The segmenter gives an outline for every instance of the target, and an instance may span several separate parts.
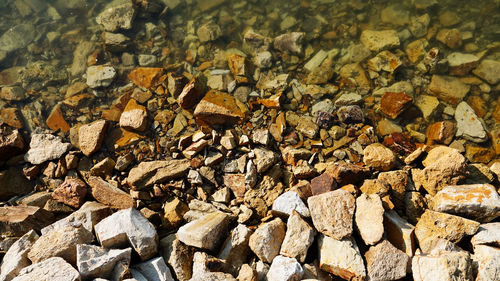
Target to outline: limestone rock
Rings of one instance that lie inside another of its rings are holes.
[[[186,245],[179,240],[175,234],[172,234],[160,240],[160,246],[163,258],[168,264],[171,268],[176,278],[182,281],[185,281],[190,279],[192,275],[192,269],[194,253],[194,248]]]
[[[457,122],[457,129],[456,136],[459,137],[461,136],[468,140],[479,143],[487,140],[488,136],[486,131],[483,126],[483,125],[472,108],[464,101],[457,106],[455,113],[455,119]]]
[[[266,276],[268,281],[297,281],[301,280],[304,273],[302,267],[298,261],[294,258],[292,258],[281,256],[276,256],[273,260],[269,271]]]
[[[227,231],[229,220],[229,216],[221,212],[214,212],[180,227],[177,233],[179,240],[187,245],[210,250],[215,251],[220,244],[222,238]]]
[[[366,245],[375,245],[382,237],[384,233],[383,219],[384,217],[384,210],[379,196],[375,194],[363,194],[356,199],[356,205],[355,220],[357,228],[359,231],[362,238]]]
[[[300,262],[304,262],[309,248],[313,242],[316,232],[296,211],[292,211],[288,219],[287,224],[287,230],[283,242],[281,246],[280,255],[285,256],[296,259]]]
[[[28,252],[35,242],[39,237],[33,229],[25,234],[15,242],[12,245],[4,256],[0,266],[0,280],[5,280],[9,281],[19,274],[22,269],[30,265],[31,263],[27,256]]]
[[[260,225],[250,237],[249,241],[249,245],[250,249],[254,252],[261,261],[269,263],[279,254],[280,248],[283,240],[285,236],[285,224],[279,218],[275,218],[275,219],[269,222]]]
[[[445,281],[460,280],[472,280],[472,261],[468,252],[462,251],[444,251],[432,254],[420,254],[413,257],[412,262],[413,279],[416,281],[422,281],[441,280]]]
[[[158,236],[154,227],[139,211],[129,208],[117,212],[101,221],[94,227],[96,235],[102,246],[108,248],[117,247],[126,244],[130,244],[139,255],[142,261],[147,260],[155,255],[158,249]]]
[[[88,156],[96,152],[100,149],[106,133],[108,126],[108,122],[105,120],[99,120],[90,124],[82,125],[78,130],[78,144],[82,153]]]
[[[354,239],[350,238],[339,240],[334,239],[328,236],[320,235],[318,242],[319,252],[319,260],[320,268],[325,271],[333,274],[347,280],[364,280],[366,277],[366,271],[362,256]]]
[[[140,190],[150,186],[156,183],[160,183],[186,175],[190,167],[190,163],[187,159],[179,160],[175,160],[170,160],[142,162],[137,166],[131,169],[126,182],[135,189]]]
[[[384,213],[384,226],[387,239],[392,243],[395,247],[404,252],[409,256],[413,256],[416,249],[415,241],[414,232],[415,227],[400,217],[393,209]]]
[[[307,202],[309,207],[313,223],[315,227],[319,232],[336,239],[340,239],[348,237],[352,234],[353,226],[353,220],[355,204],[355,198],[347,191],[341,189],[309,197]]]
[[[86,71],[87,79],[86,84],[91,88],[107,87],[111,85],[117,74],[116,70],[110,66],[98,65],[95,66],[89,66]]]
[[[203,252],[197,252],[194,254],[193,269],[193,277],[188,281],[209,280],[232,281],[237,281],[231,274],[224,273],[216,270],[221,267],[221,261]]]
[[[47,211],[38,207],[30,206],[7,206],[5,207],[0,207],[0,232],[5,236],[19,237],[32,230],[38,231],[42,228],[53,222],[53,215]]]
[[[147,111],[145,107],[137,103],[134,99],[130,99],[122,113],[120,117],[119,123],[121,127],[128,129],[140,131],[144,131],[147,127],[148,123],[148,116]]]
[[[486,60],[482,60],[478,67],[476,67],[473,71],[474,74],[485,80],[490,84],[492,85],[497,84],[500,80],[500,62],[495,60],[491,60],[485,59]]]
[[[130,208],[135,206],[134,199],[127,193],[112,184],[101,178],[94,176],[90,176],[87,182],[91,188],[91,193],[94,198],[100,203],[108,206],[115,209],[125,209]]]
[[[367,266],[368,278],[370,280],[378,280],[382,281],[389,280],[398,280],[405,277],[410,260],[409,256],[395,247],[389,242],[384,240],[377,245],[371,247],[365,254]]]
[[[310,217],[310,212],[306,205],[295,191],[289,191],[280,195],[273,203],[272,210],[281,213],[285,214],[290,215],[294,210],[304,217]]]
[[[52,194],[52,198],[60,202],[73,207],[78,208],[84,203],[87,192],[87,188],[86,184],[82,181],[78,179],[72,178],[67,178],[61,185],[54,190]]]
[[[428,91],[436,96],[440,99],[451,104],[455,105],[462,101],[465,96],[470,90],[470,86],[464,83],[458,78],[450,76],[433,75],[430,83],[428,87]]]
[[[32,164],[37,165],[49,160],[54,160],[59,158],[65,153],[71,149],[71,143],[63,143],[62,138],[58,136],[56,136],[49,134],[32,134],[31,137],[30,147],[29,151],[25,154],[24,159]]]
[[[40,281],[81,281],[80,273],[67,262],[62,258],[58,257],[54,257],[45,260],[41,262],[33,264],[21,270],[18,276],[11,280],[16,281],[31,281],[35,280]]]
[[[226,124],[231,125],[239,122],[243,120],[244,116],[242,109],[235,98],[231,95],[226,93],[215,90],[210,90],[197,105],[194,111],[194,115],[197,121],[211,126]]]
[[[495,223],[491,223],[481,224],[476,234],[472,237],[471,242],[473,246],[486,244],[490,244],[496,246],[500,246],[500,223],[498,222],[493,222]]]
[[[119,249],[106,249],[98,246],[81,244],[76,246],[77,248],[77,260],[76,264],[79,272],[84,279],[101,277],[110,279],[116,263],[121,262],[126,264],[130,264],[131,254],[131,247],[123,250]]]
[[[396,162],[396,158],[394,154],[390,149],[379,143],[374,143],[369,145],[364,149],[363,154],[364,154],[363,161],[367,166],[380,171],[387,171],[391,169],[395,166]]]
[[[162,257],[158,257],[138,264],[133,267],[142,274],[149,281],[174,281],[170,271]]]
[[[279,156],[274,152],[271,150],[263,148],[257,148],[253,150],[255,155],[255,157],[254,162],[258,173],[262,173],[265,172],[279,160]]]
[[[360,36],[360,40],[362,44],[372,51],[378,52],[384,49],[388,49],[400,46],[399,38],[395,30],[383,30],[379,31],[369,30],[364,30]]]
[[[249,228],[242,224],[238,224],[232,231],[230,235],[223,244],[219,253],[218,258],[225,261],[226,265],[230,267],[230,271],[236,273],[238,268],[245,262],[250,251],[249,244],[249,239],[252,232]]]
[[[500,279],[500,249],[484,245],[479,245],[474,248],[474,252],[473,259],[476,264],[477,262],[477,274],[476,281],[491,281]]]
[[[132,21],[134,20],[136,12],[132,1],[122,1],[120,5],[113,5],[109,6],[97,16],[96,21],[99,24],[103,25],[105,30],[110,32],[114,32],[123,29],[127,30],[132,28]]]

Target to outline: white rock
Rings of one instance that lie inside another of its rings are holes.
[[[86,77],[87,75],[87,85],[91,88],[106,87],[110,85],[113,81],[117,74],[115,69],[110,66],[96,65],[98,66],[91,66],[87,68]]]
[[[261,51],[263,52],[259,52],[255,55],[253,60],[255,65],[259,68],[267,68],[271,66],[272,66],[272,56],[271,52],[267,51]]]
[[[310,217],[310,213],[308,208],[296,192],[292,191],[289,191],[282,194],[274,201],[272,206],[272,210],[289,215],[291,215],[291,212],[294,210],[304,217]]]
[[[255,157],[254,162],[258,173],[262,173],[266,171],[275,163],[279,160],[279,159],[278,155],[274,152],[270,150],[262,148],[257,148],[252,151],[255,153]]]
[[[12,281],[57,281],[80,281],[81,279],[79,272],[75,269],[68,263],[62,258],[58,257],[54,257],[45,260],[41,262],[33,264],[21,270],[19,274],[16,278],[12,279]]]
[[[142,260],[147,260],[152,257],[157,253],[158,243],[158,236],[154,227],[140,212],[132,208],[128,208],[117,212],[98,223],[95,227],[94,226],[96,235],[102,246],[108,248],[119,247],[125,244],[130,244],[134,250],[138,253]]]
[[[412,265],[413,279],[416,281],[433,281],[438,280],[442,281],[467,280],[472,280],[472,262],[469,253],[462,251],[437,251],[439,252],[426,255],[420,254],[415,255],[412,260]]]
[[[477,269],[478,273],[475,281],[493,281],[500,280],[500,249],[484,245],[479,245],[474,248],[474,252],[473,259],[477,264],[478,268]]]
[[[478,230],[471,240],[472,245],[490,244],[495,245],[500,247],[500,222],[493,222],[495,223],[491,223],[481,224],[478,229]]]
[[[117,262],[123,262],[128,265],[130,264],[131,254],[131,247],[123,250],[119,249],[106,249],[98,246],[81,244],[77,246],[77,263],[76,263],[78,270],[83,278],[85,279],[101,277],[106,278],[110,278],[113,270]]]
[[[214,212],[209,214],[208,214],[201,218],[193,221],[180,227],[177,233],[178,239],[182,242],[188,245],[204,249],[215,251],[220,244],[222,238],[226,235],[229,222],[229,216],[221,212]]]
[[[484,128],[479,118],[471,107],[463,100],[457,107],[454,115],[457,122],[457,128],[456,137],[463,137],[468,140],[479,143],[487,140],[488,138],[487,133]]]
[[[281,255],[297,259],[301,262],[304,262],[309,248],[313,242],[316,232],[297,212],[293,211],[287,221],[287,230],[281,248],[280,253]]]
[[[356,199],[356,206],[355,219],[356,225],[365,244],[370,245],[375,245],[382,237],[384,233],[383,219],[384,217],[384,209],[380,197],[376,194],[363,194]]]
[[[174,281],[172,276],[170,270],[165,263],[164,259],[162,257],[158,257],[153,259],[140,263],[133,267],[142,274],[149,281]]]
[[[350,238],[341,240],[337,240],[327,236],[320,235],[318,242],[319,252],[319,258],[320,268],[323,270],[331,273],[347,280],[364,280],[366,276],[366,271],[362,257],[354,239]]]
[[[69,143],[63,143],[62,138],[58,136],[56,136],[49,134],[32,134],[31,136],[30,147],[29,151],[24,155],[24,160],[32,164],[37,165],[49,160],[54,160],[60,158],[64,154],[71,149],[72,145]]]
[[[249,240],[250,236],[253,232],[249,228],[242,224],[238,224],[236,228],[233,229],[230,236],[226,240],[221,248],[218,258],[225,261],[228,266],[236,273],[238,268],[245,262],[250,251],[249,245]]]
[[[368,280],[375,281],[380,281],[399,280],[406,276],[408,266],[410,259],[408,255],[396,248],[389,242],[385,240],[372,247],[365,253],[365,257],[367,266]]]
[[[256,230],[250,237],[249,242],[249,246],[253,252],[257,255],[258,258],[264,262],[270,263],[279,253],[282,242],[285,236],[285,224],[279,218],[275,218],[275,219],[269,222],[260,225]]]
[[[25,267],[29,266],[31,263],[27,256],[28,253],[31,247],[39,237],[34,230],[31,230],[16,241],[8,250],[3,258],[2,262],[0,266],[0,280],[10,281]]]
[[[332,101],[329,99],[325,99],[313,105],[311,109],[311,115],[313,116],[317,116],[318,112],[326,112],[331,113],[333,112],[335,108]]]
[[[300,281],[304,273],[302,267],[298,261],[294,258],[292,258],[281,256],[277,256],[274,258],[268,273],[267,274],[267,281]]]

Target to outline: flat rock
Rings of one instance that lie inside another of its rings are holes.
[[[268,281],[297,281],[301,280],[304,273],[303,269],[299,262],[294,258],[287,257],[281,256],[276,256],[273,260],[269,269],[269,271],[266,276]]]
[[[162,257],[158,257],[147,261],[134,265],[134,269],[138,271],[149,281],[175,281],[171,274],[170,270]]]
[[[337,185],[335,179],[329,174],[325,172],[319,176],[316,177],[310,180],[310,188],[312,195],[318,195],[327,192],[332,191],[337,188]]]
[[[282,34],[273,39],[273,44],[274,48],[282,52],[288,52],[296,54],[301,54],[302,52],[302,41],[305,35],[305,33],[301,32],[292,32],[290,33]]]
[[[33,264],[21,270],[18,276],[11,280],[14,281],[31,281],[35,280],[40,281],[81,281],[80,273],[67,262],[62,258],[58,257],[54,257],[45,260],[41,262]]]
[[[29,266],[31,263],[27,256],[30,249],[39,237],[37,233],[33,230],[30,230],[10,246],[9,250],[5,254],[1,263],[0,268],[0,280],[11,280],[18,275],[21,270],[25,267]]]
[[[158,252],[158,236],[154,227],[140,212],[132,208],[128,208],[117,212],[101,221],[94,227],[96,235],[102,246],[107,248],[118,247],[128,244],[135,250],[143,261],[152,257]]]
[[[249,242],[250,235],[253,233],[248,227],[242,224],[238,224],[231,232],[230,236],[224,242],[219,253],[218,258],[226,262],[226,266],[230,266],[230,271],[236,273],[238,269],[246,260],[249,253],[250,253]]]
[[[474,248],[474,253],[473,257],[474,263],[477,263],[477,274],[476,281],[496,280],[500,280],[500,249],[484,245],[479,245]]]
[[[130,208],[135,206],[135,202],[133,198],[127,193],[122,190],[116,186],[99,177],[91,176],[87,181],[90,187],[92,196],[100,203],[110,207],[114,209],[125,209]]]
[[[72,178],[67,178],[64,182],[55,189],[52,194],[52,198],[60,202],[75,208],[79,208],[85,201],[85,197],[88,189],[86,184],[82,181],[78,179]]]
[[[53,222],[53,215],[47,211],[38,207],[30,206],[7,206],[5,207],[0,207],[0,232],[5,236],[19,237],[32,230],[38,231],[42,228]]]
[[[415,106],[419,108],[422,113],[423,117],[427,120],[436,114],[437,114],[439,107],[440,103],[437,97],[429,95],[420,95],[416,98],[415,102]]]
[[[26,47],[30,43],[35,39],[37,33],[34,25],[30,23],[22,23],[9,28],[0,38],[0,51],[3,51],[7,53]]]
[[[415,227],[402,218],[393,210],[389,210],[384,213],[384,225],[386,237],[395,247],[404,252],[409,256],[413,256],[416,249],[416,246],[414,232]]]
[[[76,264],[82,278],[87,279],[101,277],[111,279],[112,273],[116,263],[121,262],[125,264],[130,264],[131,254],[131,248],[123,249],[106,249],[102,247],[91,245],[79,244],[81,245],[77,245],[77,260]]]
[[[62,138],[58,136],[56,136],[49,134],[31,134],[30,148],[24,157],[25,161],[29,162],[35,165],[40,164],[46,161],[58,159],[64,154],[71,149],[72,145],[69,143],[63,143]]]
[[[347,280],[364,280],[366,277],[366,271],[362,256],[354,239],[350,238],[339,240],[334,239],[328,236],[320,235],[318,240],[319,254],[319,264],[321,269]]]
[[[493,222],[495,223],[491,223],[481,224],[476,234],[472,237],[471,242],[473,246],[479,245],[488,244],[496,246],[500,246],[500,223],[498,222]]]
[[[403,92],[386,92],[381,99],[380,108],[384,114],[386,114],[389,118],[394,119],[396,118],[411,105],[413,100],[410,96]]]
[[[200,26],[197,31],[197,34],[200,40],[200,42],[206,42],[213,41],[217,39],[222,36],[222,31],[219,25],[212,21],[210,21]]]
[[[188,159],[179,160],[175,160],[170,160],[142,162],[137,166],[131,169],[126,182],[134,189],[140,190],[150,186],[156,183],[161,183],[173,179],[179,178],[187,174],[190,167],[190,163]]]
[[[365,257],[367,266],[368,280],[378,280],[382,281],[389,280],[398,280],[406,276],[408,266],[411,258],[405,253],[395,247],[387,240],[384,240],[375,246],[370,247],[368,251],[365,253]]]
[[[145,107],[137,103],[134,99],[130,99],[122,113],[120,117],[119,123],[120,127],[127,129],[135,130],[139,131],[143,131],[147,128],[148,122],[148,115],[147,111]]]
[[[162,255],[164,259],[172,269],[173,273],[177,279],[184,281],[190,279],[192,275],[192,270],[194,254],[194,248],[186,245],[179,240],[175,234],[172,234],[160,240],[160,246]]]
[[[432,254],[420,254],[413,257],[412,264],[413,279],[416,281],[422,281],[441,280],[445,281],[460,280],[473,280],[472,275],[472,261],[468,252],[462,251],[443,251]]]
[[[109,4],[96,18],[96,22],[102,25],[106,31],[113,32],[117,31],[121,29],[127,30],[132,28],[132,23],[135,17],[136,12],[132,1],[123,1],[118,5]]]
[[[465,96],[470,90],[470,86],[464,83],[458,78],[450,76],[433,75],[430,83],[428,87],[428,91],[436,96],[441,100],[451,104],[455,105],[462,101]]]
[[[356,198],[356,203],[355,222],[361,236],[366,245],[373,245],[377,243],[382,237],[384,233],[384,228],[383,224],[384,216],[384,209],[382,205],[382,202],[379,196],[375,194],[363,194]]]
[[[349,184],[357,184],[362,183],[365,178],[368,178],[371,173],[369,168],[348,163],[335,163],[327,167],[326,172],[332,176],[340,187]]]
[[[206,87],[207,79],[204,75],[199,75],[192,78],[184,87],[178,97],[178,105],[184,109],[190,109],[196,106],[204,96]]]
[[[117,75],[116,71],[113,67],[109,66],[101,65],[94,66],[89,66],[86,71],[87,79],[86,83],[90,88],[109,87]]]
[[[249,246],[251,250],[255,253],[260,260],[264,262],[271,263],[274,258],[278,255],[282,244],[282,242],[285,237],[285,231],[286,227],[284,223],[279,218],[275,218],[275,219],[269,222],[261,224],[250,237],[249,242]]]
[[[363,152],[364,156],[363,157],[363,161],[367,166],[380,171],[386,171],[390,170],[395,166],[396,162],[396,158],[394,154],[390,149],[379,143],[374,143],[369,145],[365,148]]]
[[[214,212],[180,227],[177,233],[179,240],[187,245],[204,249],[215,251],[222,241],[220,240],[227,233],[229,221],[229,216],[221,212]]]
[[[109,123],[105,120],[99,120],[89,124],[83,125],[79,127],[78,132],[78,144],[83,154],[89,156],[96,152],[101,148]]]
[[[227,93],[214,90],[210,90],[197,105],[194,111],[194,115],[197,121],[211,126],[224,124],[231,125],[239,122],[243,120],[244,116],[242,109],[234,97]]]
[[[470,70],[474,69],[479,63],[479,58],[473,54],[469,54],[454,52],[447,56],[450,73],[451,75],[462,76],[468,74]]]
[[[304,262],[307,255],[308,250],[314,240],[316,233],[315,229],[310,226],[296,211],[292,211],[290,216],[287,222],[287,230],[285,234],[285,237],[281,246],[280,255],[285,256],[296,259],[300,262]]]
[[[456,137],[463,137],[468,140],[479,143],[487,140],[488,136],[486,131],[483,125],[473,109],[463,100],[457,107],[455,111],[455,119],[457,122],[457,128]]]
[[[280,195],[273,203],[272,210],[284,214],[291,215],[292,211],[296,211],[301,215],[305,217],[310,217],[310,212],[306,205],[295,191],[289,191]]]
[[[385,49],[389,49],[400,46],[399,38],[395,30],[383,30],[379,31],[371,30],[364,30],[361,34],[360,39],[361,43],[370,50],[373,51],[378,52]]]
[[[133,70],[128,74],[127,78],[133,82],[137,86],[148,89],[152,87],[157,86],[162,80],[163,68],[145,67],[140,67]]]
[[[315,227],[319,232],[336,239],[340,239],[348,237],[352,234],[355,203],[355,198],[348,192],[341,189],[309,197],[307,202],[309,207],[313,223]]]
[[[492,85],[497,84],[500,80],[500,61],[486,59],[481,61],[481,62],[473,71],[474,74],[488,82],[488,83]]]

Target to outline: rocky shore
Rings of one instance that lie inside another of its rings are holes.
[[[57,1],[17,0],[0,2],[0,14],[6,18],[0,25],[0,280],[138,280],[237,280],[242,281],[349,280],[500,280],[500,53],[498,1],[488,1],[482,8],[470,3],[456,11],[449,10],[450,1],[417,0],[398,3],[366,3],[362,1],[281,1],[173,0]],[[490,13],[477,21],[470,17]]]

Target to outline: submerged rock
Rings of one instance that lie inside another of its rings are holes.
[[[121,29],[127,30],[132,28],[132,22],[135,17],[136,13],[133,2],[128,0],[126,1],[120,1],[124,4],[115,5],[114,2],[107,7],[96,17],[96,23],[103,25],[105,30],[111,32],[115,32]]]

